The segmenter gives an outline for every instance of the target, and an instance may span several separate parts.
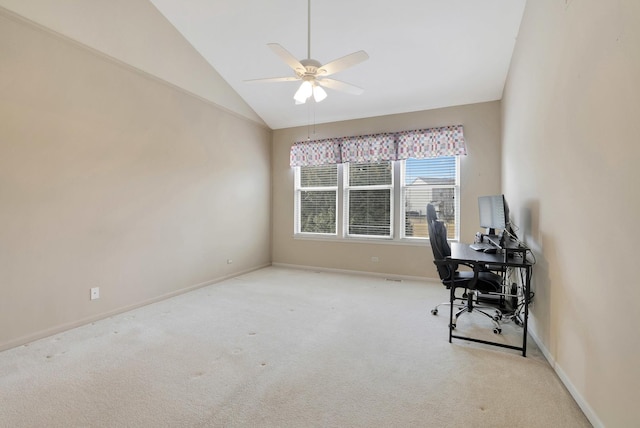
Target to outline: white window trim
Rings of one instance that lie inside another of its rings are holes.
[[[340,216],[341,209],[339,195],[341,192],[339,182],[340,184],[341,165],[337,165],[338,174],[336,184],[336,186],[312,187],[301,187],[300,172],[301,167],[294,167],[294,180],[295,184],[294,205],[294,236],[299,237],[323,237],[327,239],[334,239],[340,236],[339,226],[340,222],[338,220]],[[336,216],[335,233],[307,232],[302,232],[300,223],[301,213],[301,195],[302,191],[336,191]]]
[[[406,161],[401,161],[400,174],[398,192],[399,220],[400,224],[399,228],[400,234],[400,240],[407,241],[414,241],[425,242],[429,240],[429,238],[423,237],[409,237],[405,236],[406,224],[406,217],[402,207],[406,206],[404,198],[405,192],[403,191],[407,186],[405,185],[406,171]],[[454,194],[455,230],[455,236],[448,240],[453,241],[459,241],[460,233],[460,156],[455,156],[455,168],[456,174],[454,186],[449,185],[431,186],[431,189],[448,189],[453,188]]]
[[[348,235],[347,231],[348,215],[345,194],[347,187],[345,183],[345,164],[337,164],[337,187],[313,188],[313,190],[336,190],[336,234],[304,232],[300,232],[300,195],[301,189],[299,184],[301,167],[294,167],[295,192],[294,197],[294,239],[352,243],[368,243],[397,245],[422,246],[429,240],[423,237],[404,237],[405,217],[402,208],[404,201],[402,197],[402,192],[405,175],[405,161],[392,161],[393,165],[392,186],[371,186],[371,188],[391,188],[391,237],[381,236]],[[455,206],[455,236],[448,241],[458,242],[460,238],[460,157],[456,155],[456,175],[454,188]],[[441,186],[446,189],[452,186]]]

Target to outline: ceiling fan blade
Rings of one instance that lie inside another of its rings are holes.
[[[277,55],[288,65],[297,73],[305,73],[305,67],[301,64],[299,60],[294,57],[293,55],[280,45],[276,43],[269,43],[268,45],[271,50]]]
[[[364,89],[341,81],[329,78],[325,78],[321,79],[316,79],[316,82],[320,85],[332,89],[344,92],[355,95],[359,95],[363,93]]]
[[[369,57],[366,52],[361,50],[345,56],[330,62],[322,66],[318,70],[318,75],[330,75],[338,72],[355,65],[368,59]]]
[[[296,81],[300,80],[300,78],[291,76],[292,77],[282,77],[264,78],[256,79],[244,80],[245,83],[259,83],[280,82]]]

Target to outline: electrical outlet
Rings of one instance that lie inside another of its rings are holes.
[[[227,259],[227,264],[232,264],[233,262],[233,260],[231,259]]]
[[[90,291],[90,300],[94,300],[99,299],[100,295],[99,291],[99,287],[92,287]]]
[[[373,257],[371,257],[371,262],[373,263],[377,263],[379,262],[379,258],[375,256]]]

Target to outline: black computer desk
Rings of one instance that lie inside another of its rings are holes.
[[[451,306],[449,328],[449,340],[450,344],[454,338],[467,340],[475,342],[507,348],[521,351],[526,358],[528,318],[528,306],[530,298],[530,286],[533,264],[527,260],[527,253],[528,249],[514,243],[503,244],[505,248],[501,249],[496,254],[491,254],[473,250],[468,244],[458,243],[451,243],[451,255],[450,259],[452,263],[465,263],[473,266],[482,265],[490,265],[508,268],[522,269],[525,275],[523,287],[524,310],[523,329],[523,338],[521,347],[495,342],[468,337],[455,335],[453,325],[453,305],[455,297],[455,289],[452,285],[450,289],[450,300]]]

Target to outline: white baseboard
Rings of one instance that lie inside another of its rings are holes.
[[[603,428],[605,426],[588,403],[578,391],[572,383],[570,379],[545,346],[536,334],[534,329],[529,328],[528,331],[532,338],[536,343],[538,347],[570,394],[574,399],[594,428]]]
[[[339,273],[355,275],[360,275],[384,278],[390,280],[406,280],[426,282],[424,281],[440,283],[440,279],[424,277],[401,275],[385,273],[379,273],[367,271],[363,271],[342,269],[328,268],[313,266],[292,264],[280,263],[272,263],[272,266],[279,267],[302,270]]]
[[[0,352],[29,343],[75,328],[139,308],[151,304],[155,303],[207,286],[257,270],[270,266],[271,263],[266,264],[236,272],[232,274],[226,275],[198,284],[190,286],[156,297],[124,307],[102,313],[76,321],[60,325],[15,339],[0,345]]]

